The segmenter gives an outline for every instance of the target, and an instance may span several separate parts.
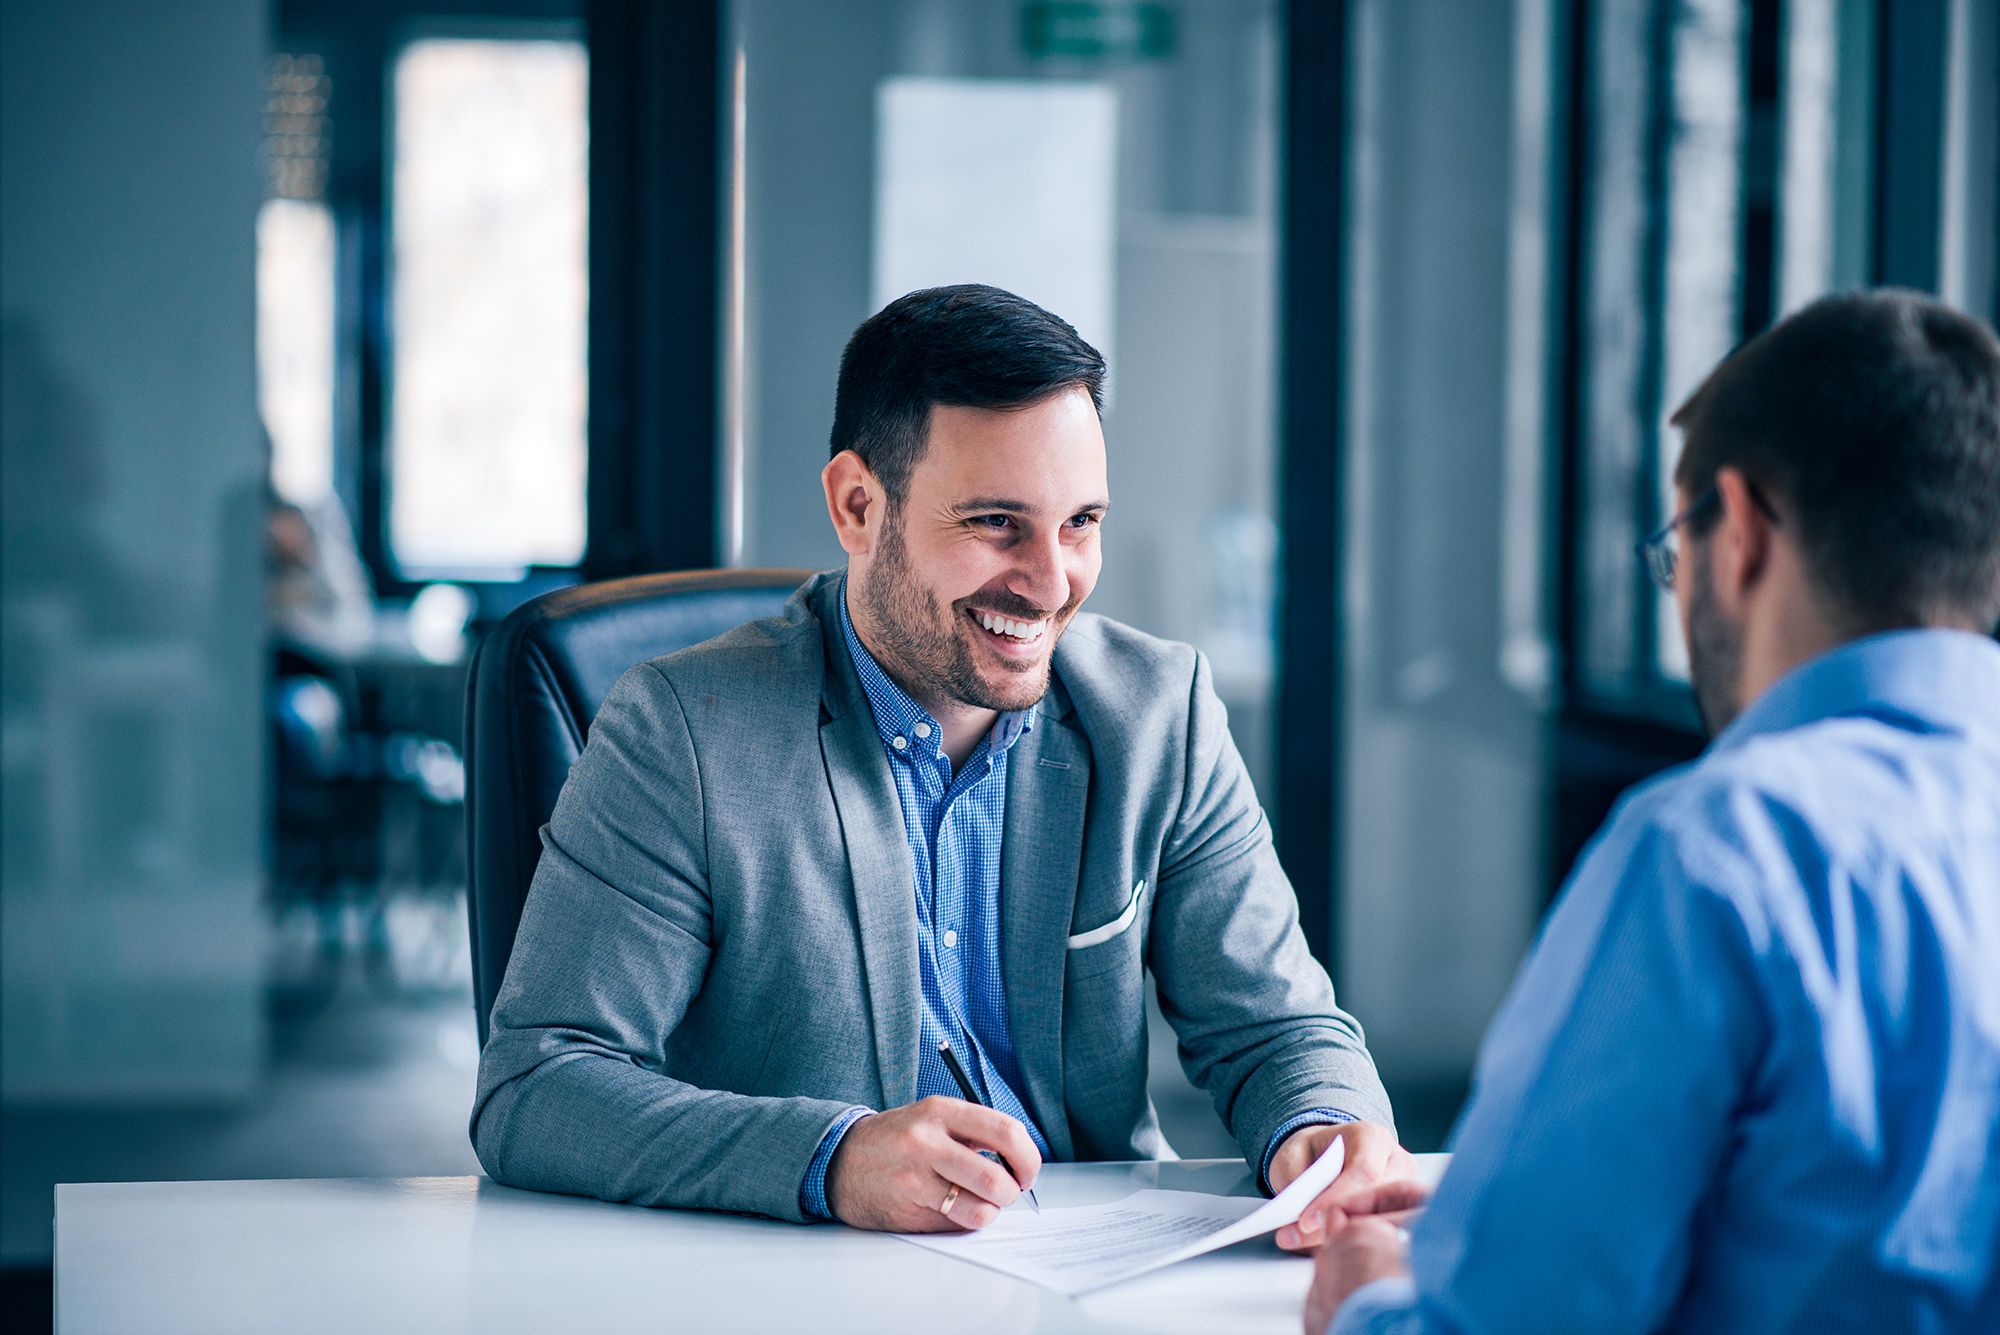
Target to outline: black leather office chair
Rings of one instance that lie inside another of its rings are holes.
[[[481,643],[470,671],[465,745],[469,925],[478,1030],[482,1046],[540,851],[539,830],[546,822],[604,696],[627,669],[648,659],[702,642],[748,621],[777,613],[789,595],[814,572],[804,570],[742,569],[650,575],[578,586],[544,595],[518,607]]]

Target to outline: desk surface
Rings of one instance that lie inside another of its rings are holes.
[[[56,1190],[55,1325],[65,1335],[107,1331],[382,1331],[479,1332],[578,1330],[742,1331],[770,1335],[913,1331],[992,1332],[1190,1331],[1297,1332],[1310,1266],[1260,1238],[1076,1300],[885,1237],[830,1225],[800,1226],[747,1217],[640,1208],[520,1191],[468,1177],[60,1185]],[[1048,1166],[1037,1186],[1044,1207],[1094,1203],[1150,1186],[1249,1195],[1253,1184],[1241,1160]],[[1435,1181],[1447,1156],[1419,1156],[1423,1177]]]

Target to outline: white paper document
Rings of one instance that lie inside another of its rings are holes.
[[[981,1231],[958,1234],[900,1234],[904,1241],[1073,1295],[1092,1291],[1247,1239],[1267,1234],[1295,1221],[1307,1206],[1337,1175],[1343,1162],[1344,1142],[1335,1139],[1326,1153],[1272,1200],[1164,1190],[1142,1190],[1112,1202],[1064,1209],[1046,1205],[1039,1214],[1011,1208]]]

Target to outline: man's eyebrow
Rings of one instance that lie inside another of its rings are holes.
[[[1034,513],[1034,507],[1018,499],[995,497],[991,498],[974,498],[956,503],[951,507],[953,512],[962,514],[998,512],[1025,515]],[[1108,500],[1093,500],[1077,507],[1069,513],[1107,512],[1111,505]]]

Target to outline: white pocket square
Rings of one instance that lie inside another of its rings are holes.
[[[1067,949],[1077,950],[1100,944],[1113,938],[1130,928],[1136,920],[1147,882],[1142,878],[1135,886],[1128,904],[1116,918],[1097,928],[1067,937]]]

